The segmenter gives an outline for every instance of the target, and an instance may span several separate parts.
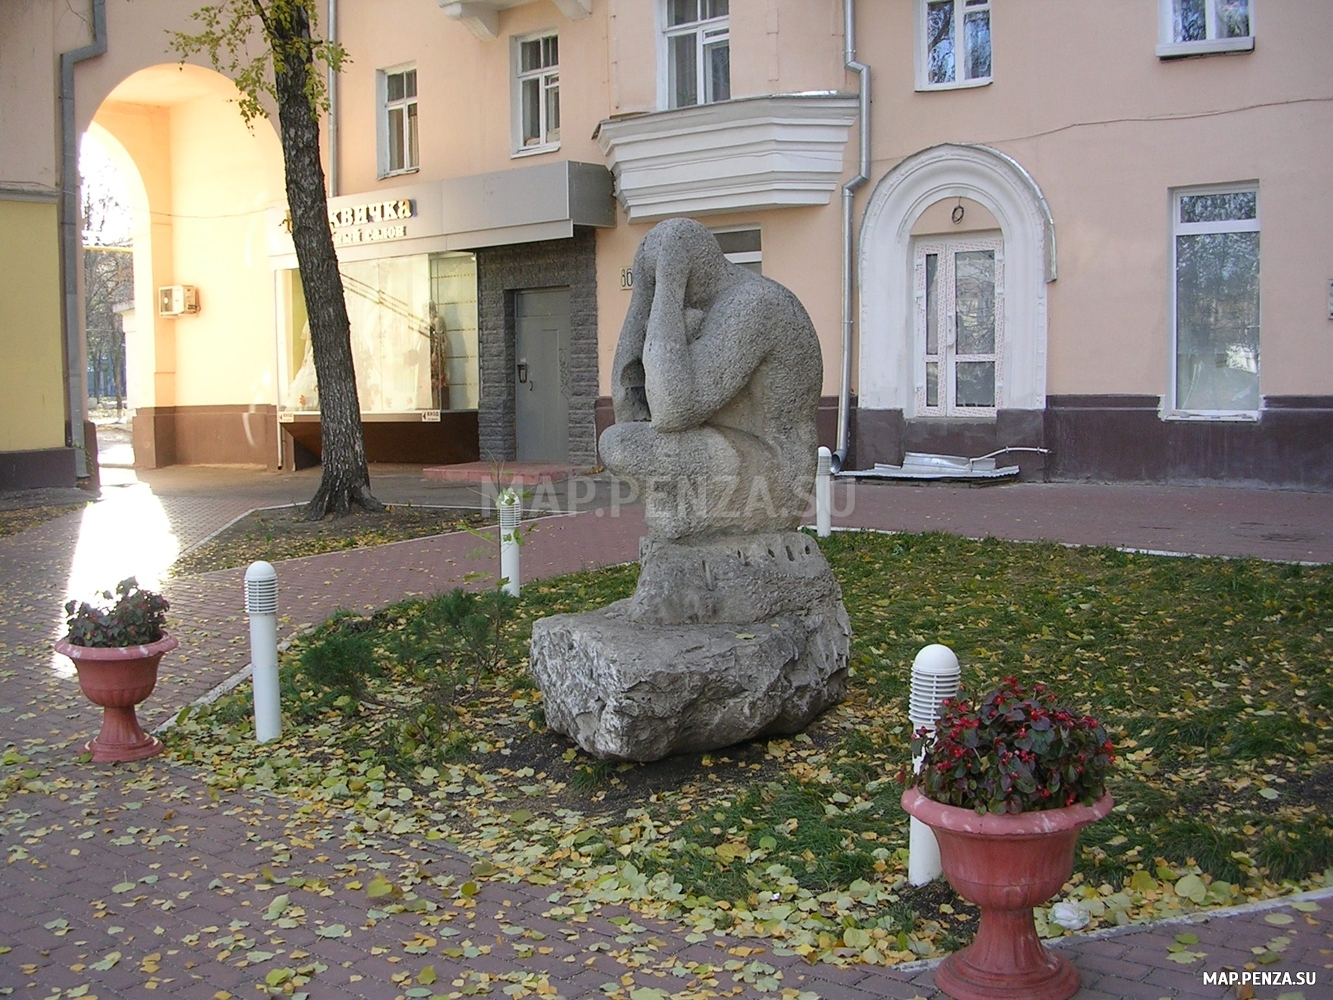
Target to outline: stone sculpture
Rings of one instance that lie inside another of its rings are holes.
[[[613,401],[616,423],[603,434],[599,445],[605,466],[635,486],[644,501],[649,536],[674,539],[720,533],[795,529],[809,499],[818,448],[814,417],[823,381],[821,355],[817,335],[802,305],[787,289],[725,259],[714,237],[700,224],[680,218],[659,224],[644,239],[634,260],[635,290],[613,364]]]
[[[606,468],[631,484],[643,499],[648,534],[640,546],[641,575],[634,596],[596,612],[545,618],[534,625],[529,663],[543,693],[547,723],[598,757],[649,761],[672,753],[717,749],[752,737],[796,732],[845,694],[849,626],[837,583],[813,538],[794,530],[809,501],[817,457],[815,418],[822,381],[821,355],[813,324],[789,290],[727,261],[711,234],[696,222],[676,218],[660,224],[645,237],[636,255],[634,294],[614,360],[613,395],[616,423],[603,434],[599,445]]]

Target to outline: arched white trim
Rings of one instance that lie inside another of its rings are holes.
[[[901,409],[911,417],[915,406],[912,226],[926,209],[943,198],[968,197],[985,206],[999,222],[1004,243],[1004,322],[1009,335],[1004,350],[1006,376],[999,405],[1004,408],[1041,409],[1045,406],[1047,316],[1046,284],[1056,277],[1054,224],[1046,200],[1032,177],[1010,157],[982,145],[941,144],[909,156],[882,178],[873,192],[862,219],[858,259],[860,300],[859,406],[866,409]]]

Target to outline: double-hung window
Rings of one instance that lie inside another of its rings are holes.
[[[992,73],[991,28],[991,0],[917,0],[918,35],[917,54],[917,90],[945,89],[981,85],[990,82]]]
[[[1162,58],[1252,50],[1254,45],[1254,26],[1251,0],[1159,0],[1159,43],[1156,54]]]
[[[381,71],[379,75],[381,91],[381,137],[380,176],[417,170],[419,165],[418,150],[417,75],[414,68]]]
[[[516,116],[515,152],[538,151],[558,147],[560,139],[559,67],[558,36],[554,33],[535,37],[518,39],[515,43],[515,75]]]
[[[729,0],[664,0],[664,37],[666,52],[666,103],[670,109],[730,100],[729,27]]]
[[[1260,320],[1259,302],[1260,242],[1257,188],[1251,187],[1177,191],[1173,196],[1174,332],[1174,411],[1181,415],[1254,416],[1261,405],[1259,378]]]

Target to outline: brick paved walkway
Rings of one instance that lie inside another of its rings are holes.
[[[475,897],[458,894],[472,861],[439,844],[385,834],[347,838],[346,817],[299,809],[280,797],[219,794],[207,787],[207,769],[155,761],[109,768],[77,763],[74,749],[96,729],[97,715],[49,649],[65,593],[91,569],[148,565],[170,546],[188,547],[251,507],[302,501],[314,485],[310,475],[266,476],[232,470],[167,470],[144,476],[152,486],[108,486],[95,514],[72,515],[0,541],[0,752],[8,753],[0,778],[17,787],[2,804],[0,835],[9,859],[0,878],[0,996],[131,998],[157,989],[186,998],[250,997],[284,989],[335,1000],[473,994],[601,996],[606,983],[643,991],[632,1000],[653,1000],[694,986],[692,995],[793,996],[805,990],[829,999],[935,997],[930,967],[816,966],[758,951],[740,963],[717,942],[686,943],[679,929],[606,906],[590,914],[552,887],[485,882]],[[944,529],[964,534],[1104,543],[1149,549],[1333,562],[1333,496],[1219,488],[1025,486],[979,489],[861,485],[850,502],[839,486],[843,523],[894,530]],[[1059,942],[1083,973],[1081,999],[1238,996],[1235,987],[1204,984],[1204,974],[1241,969],[1279,938],[1280,960],[1257,971],[1317,975],[1316,985],[1258,986],[1255,997],[1333,998],[1333,890],[1294,908],[1291,901],[1206,916],[1188,927],[1165,923]],[[477,558],[477,538],[460,534],[285,562],[278,567],[286,628],[320,620],[337,607],[365,609],[458,583],[471,571],[494,572],[493,557]],[[168,582],[182,648],[164,664],[161,684],[141,714],[146,724],[161,721],[246,662],[239,570]],[[642,523],[638,508],[609,509],[603,506],[536,524],[522,553],[526,579],[634,559]],[[382,470],[375,487],[383,499],[466,504],[475,495],[424,482],[410,470]],[[369,898],[363,887],[378,872],[410,892],[390,907]],[[747,962],[771,965],[778,990],[762,994],[745,980]],[[1186,929],[1199,936],[1192,964],[1169,961],[1168,948]]]

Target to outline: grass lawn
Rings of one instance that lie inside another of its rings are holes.
[[[180,576],[248,565],[253,560],[277,561],[482,527],[496,523],[495,515],[459,509],[395,504],[378,513],[355,509],[344,517],[312,521],[304,520],[305,505],[261,509],[248,514],[182,556],[171,568],[172,575]]]
[[[281,742],[257,748],[251,739],[248,688],[190,716],[169,737],[173,756],[202,765],[222,788],[264,788],[305,799],[309,809],[350,813],[345,836],[447,839],[475,858],[473,879],[549,883],[570,912],[613,902],[684,919],[697,941],[712,933],[770,937],[775,951],[834,961],[899,962],[958,947],[970,937],[976,915],[940,885],[914,890],[905,885],[907,824],[897,777],[909,759],[906,707],[911,659],[925,642],[942,641],[959,653],[967,692],[979,695],[1004,674],[1048,683],[1069,706],[1104,721],[1120,755],[1110,787],[1118,803],[1110,818],[1085,831],[1067,897],[1082,901],[1097,925],[1166,916],[1333,882],[1333,570],[1254,561],[1156,557],[1096,549],[923,535],[841,533],[821,544],[842,584],[853,629],[851,696],[798,736],[640,765],[595,762],[546,728],[525,660],[531,621],[551,613],[590,609],[632,593],[638,567],[623,567],[528,585],[517,603],[456,597],[396,606],[368,618],[340,616],[303,636],[284,654],[282,672],[289,726]]]

